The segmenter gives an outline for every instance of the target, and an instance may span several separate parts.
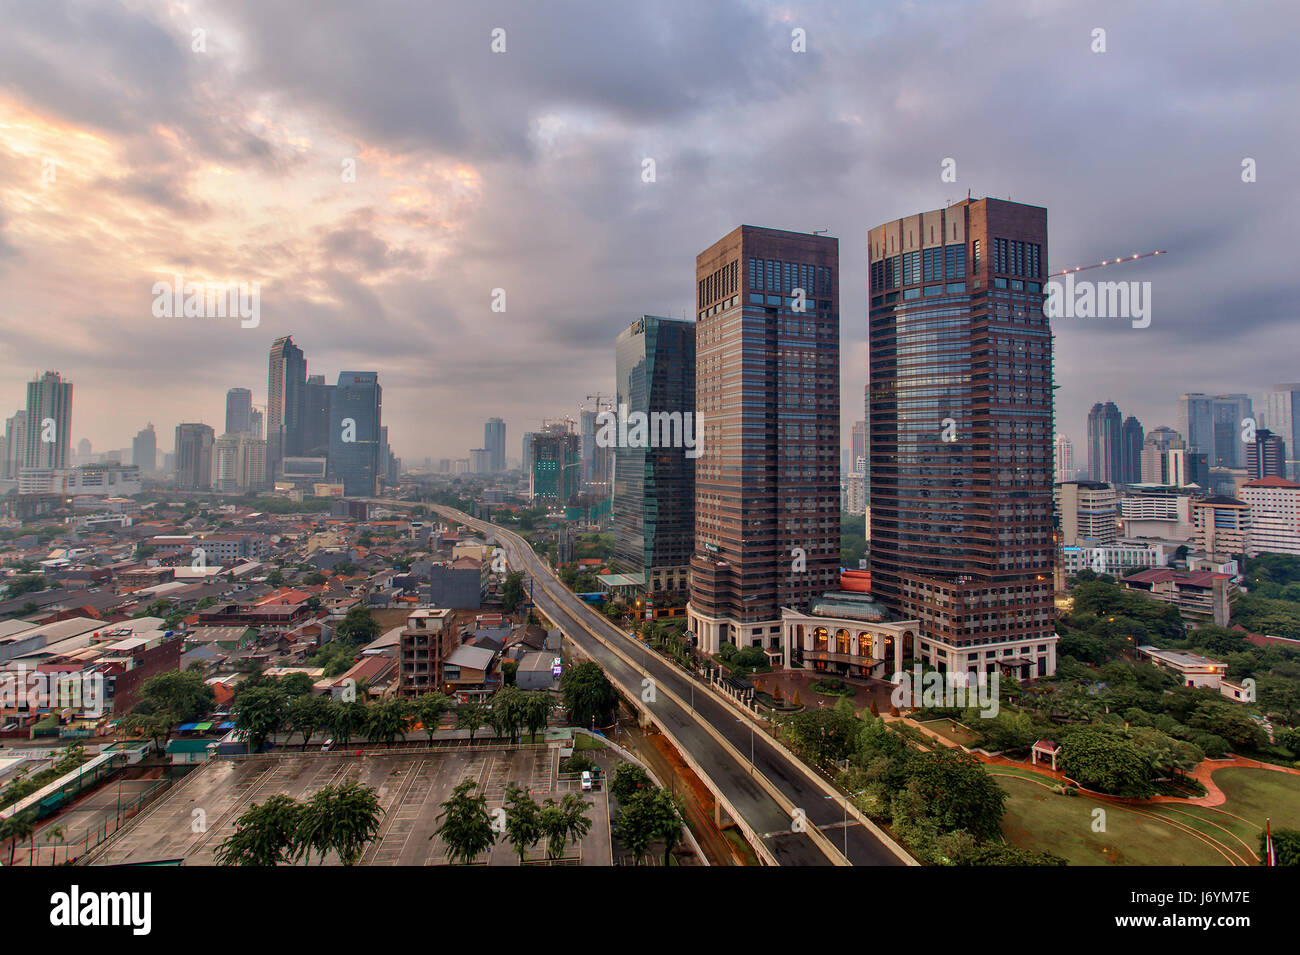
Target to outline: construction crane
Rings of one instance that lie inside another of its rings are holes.
[[[1061,275],[1070,274],[1081,271],[1121,264],[1135,260],[1167,253],[1164,249],[1151,252],[1131,255],[1103,261],[1095,264],[1084,266],[1078,266],[1049,274],[1049,278]]]
[[[616,396],[600,393],[590,394],[586,396],[586,401],[595,401],[595,406],[594,410],[598,413],[604,410],[611,410],[613,407],[612,399]],[[602,402],[606,402],[602,407]]]

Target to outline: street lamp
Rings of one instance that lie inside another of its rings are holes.
[[[849,794],[843,795],[844,813],[844,821],[843,825],[844,839],[844,855],[847,860],[848,805],[849,798],[858,796],[866,792],[866,789]],[[830,800],[836,798],[835,796],[825,796],[822,798]]]
[[[750,762],[751,776],[754,772],[754,727],[752,722],[750,723],[751,737],[751,757]],[[744,718],[737,718],[737,723],[743,723],[745,722]]]

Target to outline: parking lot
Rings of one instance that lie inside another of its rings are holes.
[[[513,782],[529,790],[537,803],[578,789],[578,782],[557,779],[558,751],[547,747],[493,747],[448,752],[374,751],[365,754],[311,753],[211,760],[147,810],[94,860],[95,865],[136,864],[182,858],[185,865],[211,865],[216,848],[233,830],[235,820],[254,802],[260,803],[273,794],[285,794],[301,802],[326,785],[354,779],[376,789],[383,811],[378,838],[364,852],[361,865],[445,865],[446,847],[434,833],[442,804],[461,780],[474,779],[487,798],[489,810],[502,805],[505,788]],[[567,848],[566,860],[585,865],[611,865],[608,798],[604,790],[586,793],[593,825],[580,845]],[[518,865],[518,860],[509,842],[501,841],[477,861],[493,865]],[[545,860],[545,844],[539,844],[529,853],[529,862]],[[331,853],[324,864],[339,864]]]

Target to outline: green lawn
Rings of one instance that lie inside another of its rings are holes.
[[[1064,797],[1018,773],[1013,776],[998,776],[997,781],[1009,795],[1003,822],[1003,832],[1008,841],[1021,847],[1048,851],[1067,859],[1071,865],[1226,865],[1230,862],[1217,850],[1189,833],[1158,820],[1133,811],[1123,805],[1099,801],[1086,796]],[[1095,808],[1106,810],[1106,832],[1093,832]],[[990,767],[991,772],[1002,773],[1003,767]]]
[[[941,718],[919,723],[928,730],[941,736],[950,741],[963,746],[972,746],[979,737],[978,735],[960,723],[955,724],[947,718]]]

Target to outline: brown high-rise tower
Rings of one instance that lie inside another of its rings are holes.
[[[839,366],[838,239],[741,225],[697,257],[696,408],[702,452],[695,464],[695,552],[691,561],[690,624],[704,650],[714,652],[722,642],[775,648],[780,645],[782,606],[803,608],[810,598],[836,586],[839,558]]]
[[[1001,671],[1022,678],[1055,672],[1052,512],[1053,375],[1051,330],[1043,311],[1048,258],[1046,209],[1006,201],[983,198],[889,222],[870,231],[869,451],[872,594],[893,611],[921,621],[919,645],[904,652],[945,671]]]

